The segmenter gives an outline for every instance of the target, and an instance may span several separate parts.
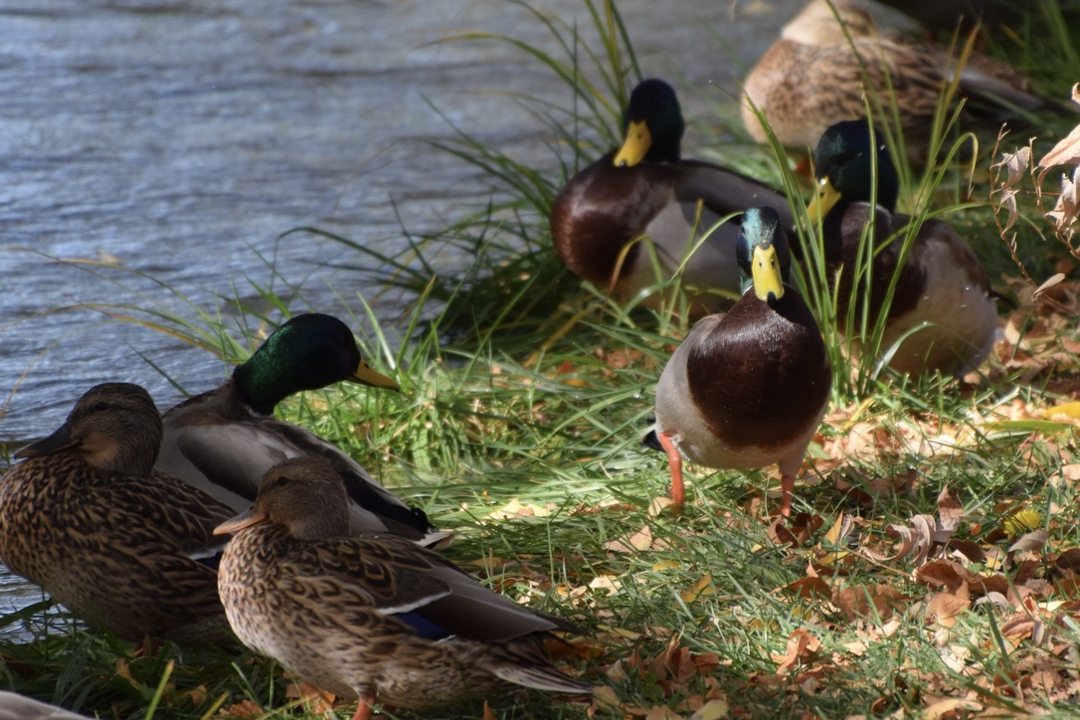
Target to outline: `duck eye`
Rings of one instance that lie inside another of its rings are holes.
[[[99,402],[95,404],[92,410],[96,412],[100,412],[108,410],[109,407],[107,403],[103,401],[99,401]]]
[[[273,486],[280,487],[288,484],[289,480],[287,476],[281,475],[273,480]]]

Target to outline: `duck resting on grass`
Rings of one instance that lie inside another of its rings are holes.
[[[176,479],[152,471],[162,434],[161,416],[144,388],[128,383],[104,383],[89,390],[80,399],[57,432],[14,453],[19,462],[0,480],[0,558],[11,570],[38,585],[78,617],[95,627],[104,627],[123,639],[140,642],[149,636],[185,644],[211,644],[233,641],[218,595],[214,556],[225,543],[213,535],[214,528],[234,514],[230,507]]]
[[[804,153],[812,148],[826,128],[835,122],[865,117],[866,85],[871,85],[871,109],[877,114],[876,102],[881,102],[884,118],[898,118],[903,135],[912,145],[910,155],[924,162],[925,149],[942,91],[955,75],[957,62],[945,49],[924,43],[914,43],[878,34],[866,0],[813,0],[781,30],[781,35],[756,64],[745,80],[744,93],[765,117],[778,140],[785,146]],[[964,109],[995,119],[1048,105],[1048,101],[1029,92],[1027,79],[1016,69],[973,52],[960,72],[958,94],[970,100]],[[744,124],[755,141],[766,142],[765,130],[748,102],[741,107]],[[834,10],[843,18],[843,26],[837,20]]]
[[[738,294],[739,274],[734,248],[739,231],[738,218],[713,228],[722,217],[754,205],[768,205],[779,213],[786,228],[792,226],[792,216],[786,197],[753,180],[710,163],[681,159],[680,145],[685,125],[674,89],[662,80],[648,79],[633,89],[623,120],[625,142],[619,150],[613,150],[574,176],[558,194],[549,219],[554,245],[569,270],[600,288],[612,290],[623,303],[656,284],[671,279],[696,242],[707,234],[708,238],[687,261],[681,276],[696,315],[728,307]],[[659,261],[659,275],[655,272],[648,248],[639,239],[649,238]]]
[[[337,382],[346,381],[398,391],[398,383],[374,370],[364,361],[349,327],[335,317],[314,313],[295,316],[272,333],[247,361],[236,367],[230,378],[219,387],[178,404],[164,415],[164,441],[155,467],[221,499],[237,512],[247,509],[255,498],[260,478],[270,467],[290,457],[319,456],[331,462],[345,484],[349,497],[350,527],[355,531],[389,532],[425,544],[438,542],[449,534],[435,531],[423,511],[410,507],[382,487],[368,472],[340,449],[303,428],[273,417],[274,408],[281,400],[303,390],[322,388]]]
[[[972,249],[945,220],[927,219],[918,229],[904,259],[901,254],[912,217],[894,212],[900,186],[892,159],[879,134],[872,140],[869,124],[862,120],[840,122],[828,128],[817,145],[814,162],[819,190],[807,211],[815,227],[820,220],[827,265],[834,278],[839,271],[837,316],[843,328],[849,313],[868,311],[871,328],[880,314],[894,273],[899,273],[880,344],[881,353],[896,350],[887,364],[897,372],[915,374],[936,372],[961,376],[977,367],[992,350],[997,324],[997,314],[986,273]],[[856,281],[856,266],[865,227],[874,219],[874,255],[870,275],[869,307],[864,309],[865,274]],[[871,206],[872,164],[877,157],[877,205]],[[850,303],[855,281],[855,304]],[[852,320],[859,326],[858,313]]]
[[[310,684],[344,698],[360,698],[354,720],[368,719],[376,702],[408,709],[433,708],[508,687],[507,683],[557,692],[587,694],[590,688],[558,672],[549,664],[541,640],[553,630],[579,631],[571,623],[539,615],[487,589],[438,554],[390,534],[360,534],[349,537],[344,488],[334,468],[318,457],[291,458],[271,468],[263,478],[253,508],[218,527],[216,532],[233,534],[220,563],[219,589],[230,622],[241,641],[256,652],[273,657]]]
[[[806,450],[827,409],[832,377],[829,358],[820,331],[809,309],[789,280],[790,252],[780,216],[770,208],[750,208],[743,214],[737,251],[745,291],[729,312],[706,317],[697,322],[664,368],[656,390],[655,434],[668,456],[671,478],[671,497],[677,507],[684,502],[682,470],[683,457],[712,468],[758,468],[777,463],[782,477],[781,514],[790,515],[793,485]]]

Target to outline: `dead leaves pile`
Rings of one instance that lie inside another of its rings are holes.
[[[1035,205],[1054,235],[1075,259],[1080,259],[1080,248],[1074,241],[1080,216],[1080,125],[1078,125],[1033,165],[1035,138],[1029,139],[1028,145],[1009,152],[1000,153],[1000,160],[991,166],[992,184],[990,199],[999,233],[1012,254],[1014,261],[1029,280],[1017,244],[1017,234],[1013,229],[1021,214],[1018,205],[1018,199],[1025,195],[1033,198]],[[1044,180],[1051,169],[1065,165],[1077,165],[1071,176],[1065,172],[1061,174],[1057,193],[1044,190]],[[1072,88],[1071,101],[1080,106],[1080,83]],[[1003,129],[999,135],[993,155],[996,156],[1007,131]],[[1047,197],[1056,197],[1053,208],[1048,208]],[[1024,189],[1025,179],[1030,179],[1031,190]]]

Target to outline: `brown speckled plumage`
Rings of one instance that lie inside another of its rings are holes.
[[[878,34],[865,0],[834,0],[835,7],[845,21],[846,35],[826,0],[813,0],[781,30],[781,36],[766,52],[745,79],[745,94],[765,116],[777,138],[786,146],[805,151],[813,148],[824,130],[835,122],[866,117],[863,92],[867,84],[874,90],[870,103],[876,117],[892,122],[892,111],[879,116],[874,98],[883,103],[895,103],[902,130],[916,157],[923,151],[943,86],[954,75],[956,63],[944,48],[910,42]],[[998,96],[1019,107],[1031,109],[1042,105],[1045,101],[1027,92],[1027,81],[1017,70],[974,53],[961,73],[959,91],[962,96]],[[767,138],[749,103],[743,103],[742,116],[750,135],[761,143]]]
[[[65,424],[54,435],[19,451],[15,457],[26,457],[0,480],[0,558],[15,572],[44,588],[61,604],[92,625],[106,627],[120,637],[138,641],[148,635],[187,644],[223,642],[231,637],[216,590],[216,571],[189,556],[210,556],[221,541],[213,536],[214,527],[232,514],[229,507],[171,477],[151,472],[161,434],[161,419],[148,394],[140,386],[109,382],[92,388],[79,400]]]
[[[416,709],[448,704],[505,687],[507,682],[561,692],[587,692],[588,688],[552,669],[544,655],[541,640],[546,631],[572,628],[569,624],[533,613],[484,588],[439,555],[394,536],[373,534],[348,536],[341,482],[323,460],[303,457],[278,464],[264,476],[254,508],[220,527],[218,531],[235,533],[222,558],[219,584],[221,597],[236,635],[254,651],[274,657],[310,683],[344,697],[361,697],[356,717],[366,717],[375,699],[393,706]]]

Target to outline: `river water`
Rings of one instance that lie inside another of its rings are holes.
[[[522,92],[557,103],[570,103],[571,91],[553,73],[504,42],[436,42],[464,29],[505,33],[555,53],[556,45],[542,24],[519,5],[498,0],[0,0],[0,269],[0,441],[14,446],[57,428],[79,394],[104,379],[144,384],[164,409],[182,397],[143,355],[182,386],[197,392],[221,382],[229,368],[206,352],[89,308],[49,313],[57,307],[98,303],[161,304],[190,318],[195,314],[160,285],[174,288],[210,313],[218,307],[215,294],[255,296],[251,283],[282,290],[281,277],[300,289],[295,311],[311,308],[346,316],[339,295],[360,315],[356,294],[375,295],[351,273],[332,266],[362,261],[354,250],[306,235],[278,236],[296,226],[317,226],[390,253],[404,246],[398,214],[414,232],[439,228],[489,196],[483,179],[467,164],[431,149],[425,139],[452,137],[451,122],[526,162],[555,169],[546,129],[504,93]],[[713,102],[733,97],[739,79],[803,0],[742,0],[731,2],[623,0],[618,4],[644,72],[674,82],[689,120],[704,117]],[[534,5],[578,29],[593,43],[592,23],[582,0],[541,0]],[[0,612],[41,595],[0,575]],[[119,261],[123,268],[57,260]],[[376,308],[388,318],[399,314],[390,305]]]

